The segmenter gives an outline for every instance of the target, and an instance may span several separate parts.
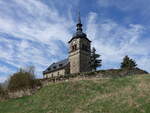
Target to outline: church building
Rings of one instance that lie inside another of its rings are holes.
[[[83,72],[87,72],[91,71],[90,63],[91,53],[91,42],[87,37],[87,36],[82,30],[82,25],[80,17],[80,15],[79,15],[77,24],[76,25],[76,32],[73,36],[68,42],[69,46],[69,54],[68,58],[65,59],[61,61],[51,64],[43,73],[44,78],[49,78],[57,76],[61,76],[62,75],[78,73]]]

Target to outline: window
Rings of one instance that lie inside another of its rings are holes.
[[[72,52],[74,50],[74,46],[72,46]]]
[[[59,75],[59,71],[58,74],[56,75]]]
[[[74,49],[77,50],[77,45],[74,45]]]
[[[63,65],[64,64],[59,64],[59,67],[62,67]]]
[[[77,45],[76,44],[72,46],[72,51],[78,50],[77,49]]]
[[[55,69],[56,69],[56,66],[52,67]]]

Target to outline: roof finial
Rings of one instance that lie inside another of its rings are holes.
[[[82,32],[82,27],[80,15],[80,11],[79,10],[78,17],[78,21],[76,27],[77,25],[77,30],[78,32]]]
[[[78,24],[82,24],[81,23],[80,11],[78,13]]]

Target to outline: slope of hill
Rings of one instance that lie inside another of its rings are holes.
[[[139,75],[135,76],[130,76],[119,78],[95,78],[88,80],[73,81],[58,83],[52,83],[36,92],[37,93],[32,96],[28,96],[16,99],[12,99],[2,102],[0,102],[0,113],[150,113],[150,75]]]

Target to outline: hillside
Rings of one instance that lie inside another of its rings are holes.
[[[119,78],[95,78],[86,80],[74,81],[56,83],[52,83],[36,92],[37,93],[32,96],[28,96],[16,99],[12,99],[2,102],[0,102],[0,113],[150,113],[150,75],[139,75],[135,76],[130,76]]]

